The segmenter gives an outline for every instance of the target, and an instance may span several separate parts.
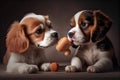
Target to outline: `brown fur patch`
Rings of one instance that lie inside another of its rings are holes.
[[[92,13],[94,13],[94,25],[91,31],[92,41],[95,42],[103,38],[104,36],[105,38],[106,33],[107,33],[111,26],[112,22],[110,18],[100,11],[99,10],[96,10]]]
[[[40,25],[41,24],[44,24],[38,20],[34,18],[28,18],[24,20],[23,20],[22,24],[25,25],[26,25],[26,30],[31,43],[34,44],[37,42],[39,42],[43,40],[45,32],[45,26],[43,25],[44,26],[44,30]],[[38,35],[36,32],[39,28],[40,29],[43,31],[42,33]]]
[[[27,33],[30,34],[30,33],[35,31],[33,31],[36,27],[37,26],[43,23],[41,22],[37,19],[33,18],[26,18],[28,19],[24,19],[22,23],[20,23],[26,26],[27,26]]]
[[[93,24],[93,16],[91,11],[87,11],[83,12],[79,17],[78,22],[79,27],[83,33],[86,37],[85,38],[85,42],[89,42],[90,40],[90,34]],[[87,23],[87,27],[85,28],[80,27],[85,23],[86,25]]]
[[[71,19],[70,25],[71,27],[75,27],[76,25],[74,17]]]
[[[38,34],[34,32],[33,34],[29,36],[30,39],[33,44],[34,44],[43,40],[44,38],[45,31],[44,33],[43,31],[43,33],[38,35]]]
[[[14,22],[11,26],[9,33],[8,31],[6,42],[7,50],[11,52],[20,53],[24,52],[28,47],[29,46],[29,42],[28,38],[27,38],[25,33],[24,30],[24,26],[20,25],[18,22]]]

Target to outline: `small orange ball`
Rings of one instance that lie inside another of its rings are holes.
[[[58,71],[59,67],[59,64],[56,62],[52,62],[50,65],[50,69],[53,73],[54,72]]]

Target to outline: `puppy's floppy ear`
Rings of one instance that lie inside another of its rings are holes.
[[[8,51],[17,53],[21,53],[25,51],[26,51],[29,46],[29,41],[26,36],[25,30],[25,26],[20,24],[18,23],[20,22],[14,22],[11,26],[11,27],[7,35],[6,42],[6,46]]]
[[[95,10],[94,12],[93,10],[94,20],[94,25],[91,32],[92,40],[92,42],[95,42],[103,38],[103,36],[104,38],[106,34],[110,28],[112,24],[112,22],[110,18],[99,10]]]

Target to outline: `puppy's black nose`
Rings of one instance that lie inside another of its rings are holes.
[[[69,32],[68,35],[71,39],[72,38],[74,34],[73,32]]]
[[[51,36],[55,38],[58,38],[58,34],[59,33],[55,32],[54,33],[53,32]]]

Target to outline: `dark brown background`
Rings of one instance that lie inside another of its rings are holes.
[[[16,20],[19,21],[22,19],[25,14],[32,12],[37,13],[35,14],[49,15],[51,20],[53,23],[53,25],[54,29],[58,31],[60,37],[66,36],[67,32],[70,28],[69,26],[69,22],[72,16],[76,13],[81,10],[85,10],[87,9],[94,10],[98,9],[102,11],[108,15],[109,16],[110,16],[113,21],[113,24],[110,30],[107,35],[108,35],[112,42],[115,48],[116,55],[118,59],[119,63],[120,63],[120,43],[120,38],[119,33],[120,27],[119,29],[120,24],[119,21],[120,15],[118,14],[120,14],[119,10],[120,12],[119,4],[118,0],[11,0],[7,1],[5,0],[1,2],[0,3],[0,63],[2,63],[2,59],[6,49],[5,46],[5,40],[6,34],[11,23]],[[47,49],[46,50],[46,55],[48,60],[51,61],[56,61],[65,62],[70,61],[70,60],[73,55],[73,54],[68,57],[64,56],[62,53],[58,53],[55,49],[55,46],[52,47]],[[73,51],[74,53],[74,50]]]

